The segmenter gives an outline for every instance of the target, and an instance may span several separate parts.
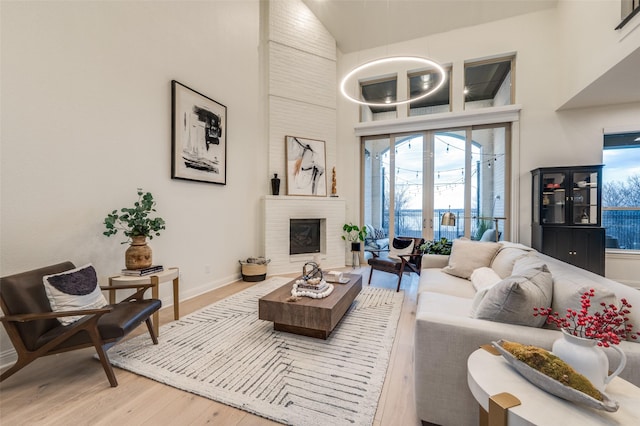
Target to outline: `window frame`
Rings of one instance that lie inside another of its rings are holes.
[[[469,60],[464,61],[462,83],[463,90],[466,86],[466,73],[467,67],[476,66],[487,65],[502,62],[510,61],[510,71],[511,77],[510,98],[511,102],[507,105],[516,105],[516,55],[514,54],[481,59]],[[477,110],[473,108],[467,109],[466,95],[463,91],[462,101],[462,109],[465,111],[470,111]],[[486,108],[494,108],[493,106]],[[487,109],[485,108],[477,108],[480,109]]]
[[[623,146],[628,145],[634,145],[627,142],[619,143],[614,142],[607,144],[607,137],[614,137],[622,135],[634,135],[630,137],[636,137],[640,138],[640,129],[636,130],[628,129],[605,129],[603,133],[603,154],[602,163],[604,163],[606,169],[606,163],[604,160],[604,152],[608,149],[624,149]],[[605,206],[603,202],[601,203],[602,215],[602,225],[604,229],[604,211],[617,211],[621,210],[626,211],[640,211],[640,205],[636,206]],[[640,256],[640,247],[638,248],[605,248],[605,253],[614,253],[635,256]],[[605,173],[603,169],[603,188],[606,183],[604,179]],[[640,150],[640,140],[638,146],[633,148]]]

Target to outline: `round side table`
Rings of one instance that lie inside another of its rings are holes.
[[[494,396],[507,393],[519,400],[520,404],[509,408],[506,413],[506,424],[510,426],[523,425],[560,425],[564,426],[607,425],[640,425],[640,388],[618,377],[614,378],[607,386],[605,393],[612,399],[618,402],[620,407],[617,412],[607,412],[580,405],[557,397],[535,386],[514,370],[502,356],[493,354],[484,349],[477,349],[468,359],[467,367],[469,388],[481,407],[480,424],[488,424],[486,412],[490,411],[490,399]]]
[[[142,276],[131,276],[121,275],[109,277],[109,284],[129,284],[133,285],[138,284],[152,284],[152,296],[155,300],[159,298],[159,283],[172,281],[173,285],[173,298],[174,320],[179,320],[179,268],[172,267],[158,273]],[[153,325],[156,336],[159,336],[159,314],[157,310],[153,315]],[[115,290],[109,290],[109,304],[115,304]]]

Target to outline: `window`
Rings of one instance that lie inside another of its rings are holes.
[[[395,76],[391,78],[381,78],[374,80],[360,83],[361,94],[361,98],[368,102],[377,103],[389,103],[396,102],[397,98],[397,79]],[[396,106],[373,106],[361,105],[361,122],[374,121],[388,119],[393,119],[397,118],[397,111]]]
[[[630,20],[640,12],[640,0],[621,0],[621,14],[622,22],[614,29],[617,30],[623,28]]]
[[[465,63],[464,89],[465,103],[465,110],[493,107],[514,104],[514,88],[512,83],[513,79],[514,58],[504,58],[497,60]]]
[[[508,123],[482,126],[369,136],[362,139],[362,165],[363,223],[374,229],[380,229],[386,237],[400,236],[423,237],[429,239],[445,237],[451,240],[463,236],[479,240],[487,230],[497,230],[500,239],[509,240],[508,229],[505,219],[508,215],[509,173],[509,157],[510,135]],[[456,215],[457,219],[453,225],[441,225],[441,218],[447,211]],[[376,249],[371,246],[375,241],[365,241],[365,248]]]
[[[423,99],[413,102],[409,106],[409,116],[416,116],[436,113],[447,112],[451,111],[450,98],[450,93],[451,69],[446,69],[446,80],[442,87],[432,94]],[[429,90],[438,82],[439,76],[438,72],[428,71],[408,73],[409,93],[409,99],[413,99],[418,97],[423,93]]]
[[[602,214],[602,223],[606,231],[606,247],[610,249],[640,250],[640,131],[626,133],[606,134],[604,138],[603,161],[605,165],[603,169]]]

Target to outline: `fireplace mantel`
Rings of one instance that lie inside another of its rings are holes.
[[[322,269],[338,268],[345,266],[345,245],[342,239],[342,227],[346,219],[346,204],[344,200],[332,197],[276,196],[267,195],[263,198],[265,243],[264,251],[265,256],[271,260],[268,270],[269,274],[300,272],[305,262],[312,261],[319,261]],[[296,219],[323,219],[325,222],[323,239],[325,243],[321,253],[302,255],[289,255],[289,226],[291,218]]]

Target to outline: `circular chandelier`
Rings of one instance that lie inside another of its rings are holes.
[[[343,96],[347,99],[355,103],[362,105],[376,107],[386,106],[386,107],[402,105],[411,103],[427,97],[435,92],[444,84],[446,77],[446,73],[443,67],[439,64],[427,58],[410,56],[398,56],[396,57],[390,57],[374,60],[361,65],[350,71],[341,81],[340,90]],[[356,98],[347,93],[346,89],[346,85],[349,79],[359,72],[377,65],[404,61],[412,61],[432,67],[436,70],[439,76],[439,82],[428,91],[422,93],[416,97],[394,102],[370,102]]]

